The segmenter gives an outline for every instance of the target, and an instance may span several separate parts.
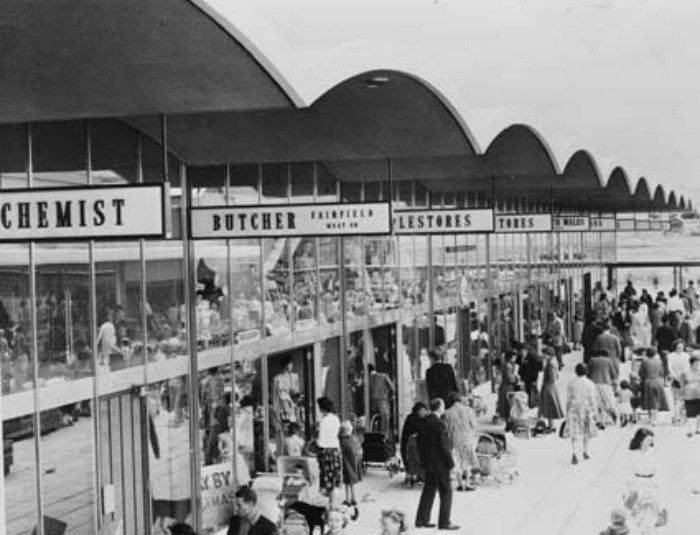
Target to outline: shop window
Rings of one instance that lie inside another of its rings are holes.
[[[127,124],[117,120],[97,120],[89,122],[89,127],[91,150],[91,174],[93,183],[97,185],[113,185],[134,183],[138,182],[138,133]]]
[[[342,202],[355,203],[362,202],[363,198],[363,183],[341,183],[341,194]]]
[[[289,202],[289,168],[288,164],[262,164],[262,189],[261,204],[284,204]]]
[[[36,524],[38,504],[35,479],[38,475],[35,453],[35,404],[33,395],[27,395],[34,388],[33,377],[32,316],[33,310],[29,286],[29,249],[27,245],[4,244],[1,248],[0,285],[0,340],[2,364],[2,387],[0,391],[3,407],[2,416],[4,491],[4,511],[0,511],[7,533],[30,533]]]
[[[263,265],[262,263],[265,300],[265,325],[267,334],[273,337],[286,335],[291,332],[296,308],[309,304],[310,294],[310,287],[301,279],[297,282],[291,278],[294,276],[290,261],[293,249],[300,245],[301,240],[297,238],[266,238],[262,240]],[[304,271],[304,275],[312,273]],[[309,314],[307,309],[304,314]]]
[[[316,323],[318,304],[318,282],[317,241],[313,238],[291,239],[293,268],[293,289],[295,330],[303,330],[314,327]]]
[[[260,169],[258,165],[239,165],[230,167],[231,178],[230,191],[230,203],[233,205],[256,205],[260,203],[259,187]]]
[[[96,243],[94,247],[96,293],[95,298],[96,317],[94,326],[96,333],[96,368],[98,372],[98,391],[108,393],[144,382],[143,366],[147,360],[158,360],[168,358],[172,352],[171,345],[167,341],[179,336],[179,319],[175,320],[171,329],[159,332],[158,339],[145,343],[142,309],[142,283],[144,276],[141,267],[141,253],[137,242],[110,242],[108,243]],[[110,374],[125,369],[130,369],[131,373]]]
[[[345,272],[345,304],[346,308],[345,315],[348,321],[353,322],[354,318],[366,317],[370,310],[373,300],[370,290],[370,284],[365,263],[365,251],[363,238],[359,237],[349,237],[344,240],[343,261]]]
[[[198,361],[208,363],[210,358],[217,362],[221,359],[226,359],[228,355],[215,351],[216,348],[228,346],[232,343],[231,334],[231,300],[230,286],[232,282],[228,270],[230,253],[226,241],[197,241],[195,245],[196,268],[195,273],[195,327],[197,334]],[[164,322],[169,323],[169,316],[177,311],[172,306],[180,307],[180,300],[183,296],[179,295],[168,303],[160,303],[160,311],[154,311],[154,330],[165,328]],[[183,292],[185,288],[177,288],[171,282],[169,292],[174,295]]]
[[[227,171],[226,166],[209,166],[205,167],[188,167],[187,172],[187,177],[189,185],[192,191],[192,206],[221,206],[226,204],[226,189]]]
[[[291,163],[290,168],[292,196],[292,202],[299,203],[307,203],[314,202],[315,190],[315,175],[314,164],[311,162],[301,162],[297,163]]]
[[[27,175],[27,166],[28,126],[24,125],[0,125],[0,189],[12,189],[25,188],[28,186]]]
[[[317,202],[338,202],[338,182],[335,177],[323,163],[317,161],[316,166]]]
[[[87,181],[87,151],[85,123],[81,121],[66,121],[63,122],[39,123],[31,127],[32,144],[33,180],[33,188],[50,188],[86,185]]]
[[[320,290],[319,309],[320,307],[320,321],[327,324],[339,324],[342,319],[341,314],[341,302],[340,273],[338,257],[339,255],[339,239],[332,237],[322,237],[318,239],[319,248],[318,252],[319,264]]]
[[[266,283],[264,298],[261,287],[261,272],[260,255],[261,239],[230,240],[231,317],[235,343],[246,343],[263,338],[263,305],[267,317],[276,317],[270,313],[273,306],[269,293],[279,291],[278,287],[273,288]],[[262,267],[266,271],[269,264],[265,263]],[[275,271],[275,277],[280,272]]]

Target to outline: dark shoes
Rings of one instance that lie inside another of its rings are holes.
[[[418,528],[435,528],[436,526],[436,524],[427,522],[426,523],[422,523],[416,522],[415,527]]]
[[[578,460],[577,456],[574,454],[573,453],[571,460],[571,464],[574,465],[578,464],[579,461]]]
[[[590,458],[589,454],[586,452],[584,452],[583,455],[584,460],[589,460]]]
[[[460,529],[460,526],[455,525],[453,524],[449,524],[451,525],[443,526],[439,526],[438,529],[441,530],[455,531]]]

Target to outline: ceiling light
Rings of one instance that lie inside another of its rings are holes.
[[[389,76],[374,76],[367,79],[365,84],[370,88],[377,88],[384,85],[389,82]]]

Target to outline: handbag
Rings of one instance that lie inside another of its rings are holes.
[[[563,439],[569,439],[570,437],[570,430],[567,424],[567,420],[566,419],[562,421],[562,422],[559,429],[559,437]]]

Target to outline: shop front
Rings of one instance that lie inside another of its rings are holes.
[[[253,163],[207,167],[186,166],[152,139],[117,120],[94,120],[5,127],[2,136],[16,152],[3,155],[1,186],[7,200],[0,208],[3,354],[2,413],[7,456],[3,489],[6,532],[30,533],[41,516],[63,524],[73,533],[155,532],[173,519],[194,522],[203,534],[225,527],[235,486],[280,469],[281,458],[302,451],[313,441],[317,420],[316,398],[327,395],[341,418],[350,420],[358,431],[373,430],[397,441],[401,423],[416,400],[428,400],[425,379],[432,350],[456,367],[461,393],[491,388],[492,365],[516,343],[539,338],[547,312],[575,294],[570,285],[578,264],[556,252],[556,233],[523,230],[546,214],[497,217],[473,196],[429,192],[420,181],[341,182],[324,162]]]

